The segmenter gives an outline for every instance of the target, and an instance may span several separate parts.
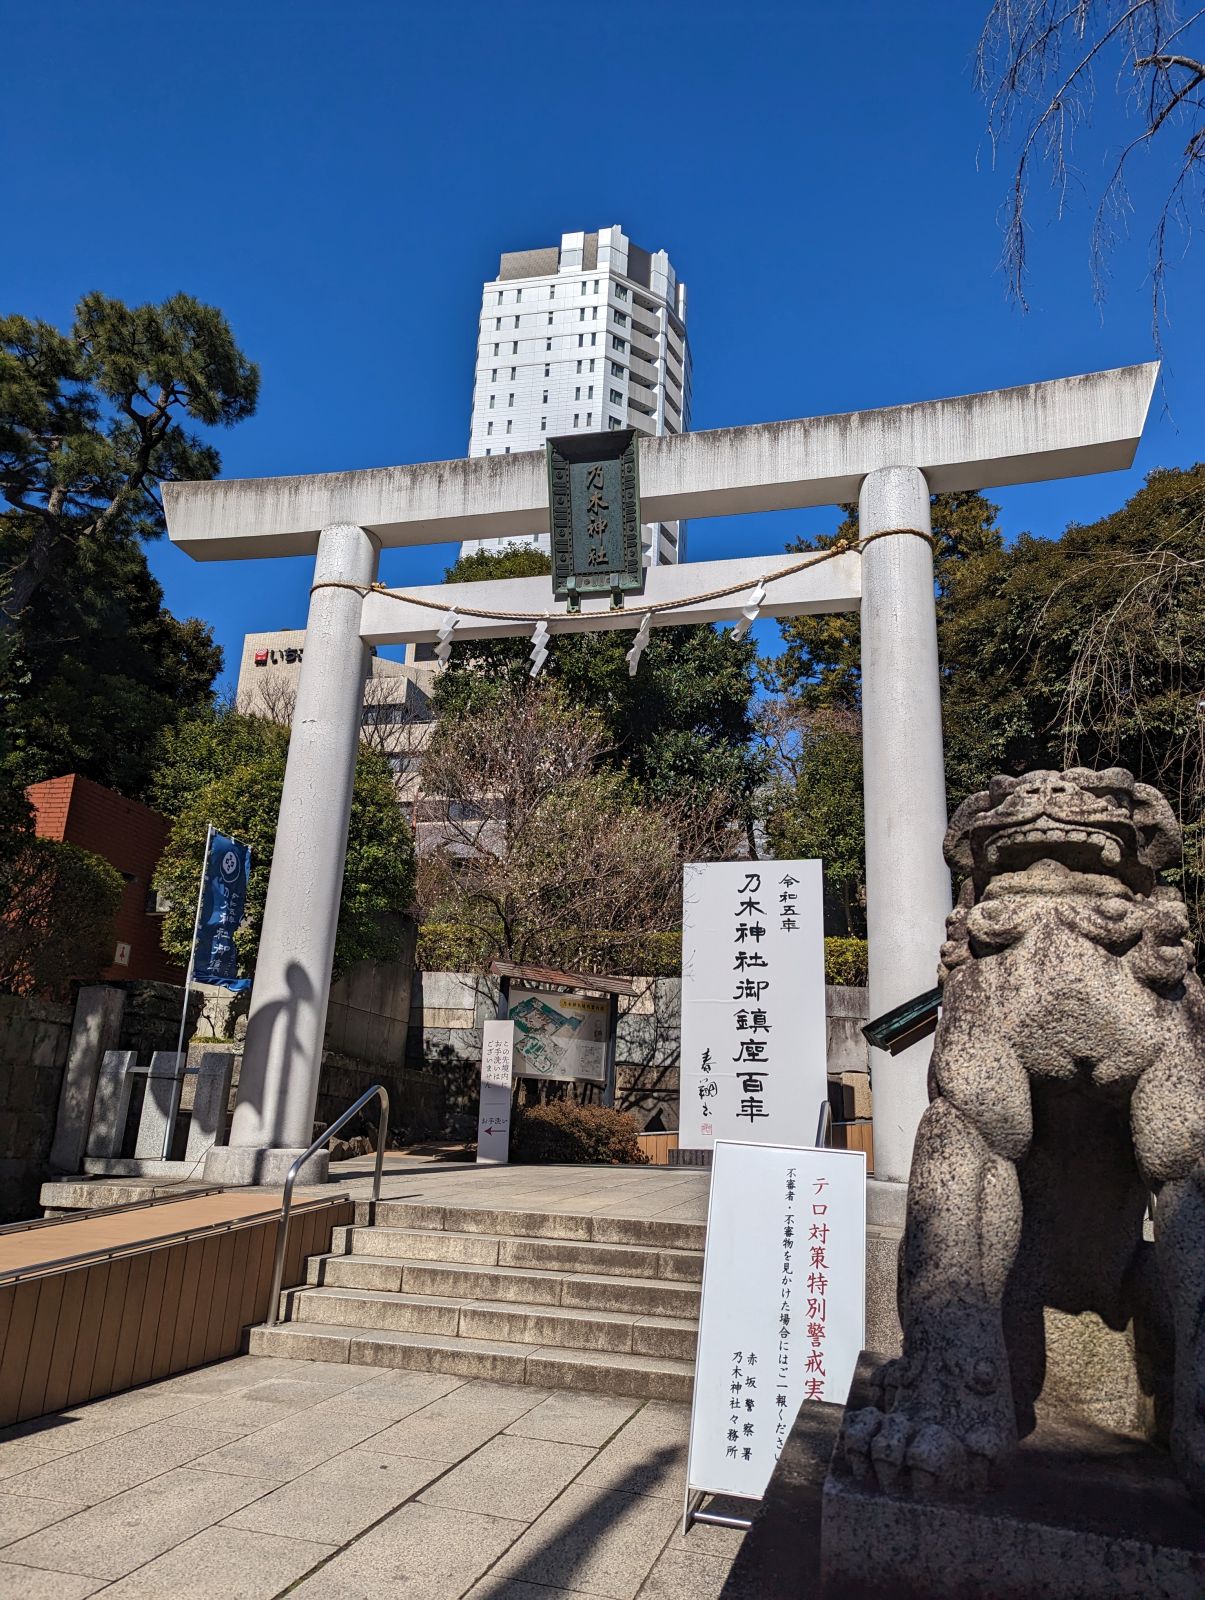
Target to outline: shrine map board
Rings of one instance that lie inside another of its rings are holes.
[[[760,1499],[801,1405],[807,1400],[844,1404],[864,1338],[866,1169],[864,1153],[818,1148],[793,1148],[720,1141],[714,1149],[688,1461],[688,1499],[697,1492]]]
[[[679,1145],[685,1149],[711,1149],[719,1139],[806,1146],[813,1143],[821,1106],[828,1095],[821,862],[817,860],[694,863],[684,867],[682,998]]]

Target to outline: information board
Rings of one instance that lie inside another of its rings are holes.
[[[563,1082],[582,1081],[600,1084],[605,1083],[608,1004],[606,1000],[546,991],[523,990],[512,994],[508,1014],[515,1030],[514,1075]]]
[[[718,1139],[799,1146],[812,1143],[827,1089],[822,880],[819,860],[694,863],[684,867],[679,1145],[687,1149],[711,1149]]]
[[[483,1024],[481,1079],[483,1083],[511,1087],[515,1028],[513,1022],[488,1019]]]
[[[810,1399],[844,1404],[864,1338],[866,1158],[862,1152],[719,1142],[714,1149],[689,1446],[687,1504],[700,1492],[761,1499],[801,1404]]]

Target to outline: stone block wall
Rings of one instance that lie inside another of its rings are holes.
[[[0,996],[0,1223],[38,1215],[38,1190],[46,1175],[70,1041],[73,1006],[13,996]]]
[[[498,990],[496,980],[468,973],[416,972],[413,979],[406,1066],[438,1076],[445,1083],[448,1126],[476,1124],[482,1020],[495,1014]],[[621,1000],[617,1042],[617,1106],[635,1116],[639,1126],[676,1130],[678,1123],[681,981],[678,977],[636,978],[637,996]],[[868,1090],[858,1091],[868,1083],[868,1051],[859,1029],[868,1017],[866,989],[830,987],[826,989],[828,1068],[831,1082],[850,1091],[841,1101],[845,1116],[868,1115]]]

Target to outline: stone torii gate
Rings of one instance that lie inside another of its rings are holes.
[[[433,641],[447,611],[458,611],[460,639],[528,634],[543,615],[551,632],[638,627],[648,607],[669,600],[690,601],[658,620],[680,624],[737,621],[751,589],[786,561],[764,557],[650,568],[644,595],[613,612],[607,596],[583,598],[579,613],[552,599],[547,577],[411,589],[417,605],[389,591],[371,592],[381,547],[532,535],[549,531],[548,488],[543,451],[329,474],[162,485],[169,537],[195,560],[317,554],[306,638],[230,1146],[210,1150],[204,1178],[225,1183],[276,1182],[311,1140],[369,645]],[[987,488],[1123,469],[1133,462],[1158,371],[1153,363],[997,391],[864,412],[638,439],[642,522],[668,521],[857,501],[861,534],[896,533],[769,584],[760,610],[776,618],[861,608],[862,680],[870,1010],[875,1016],[931,987],[952,889],[940,847],[947,822],[932,559],[930,535],[930,493]],[[916,1127],[926,1103],[927,1040],[873,1064],[875,1180],[906,1183]],[[531,613],[531,620],[473,619],[468,609]]]

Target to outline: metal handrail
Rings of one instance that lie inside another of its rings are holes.
[[[390,1104],[388,1091],[382,1084],[371,1087],[351,1106],[304,1152],[293,1161],[286,1175],[283,1191],[281,1217],[275,1250],[272,1283],[266,1325],[271,1326],[276,1322],[282,1286],[293,1187],[299,1170],[314,1155],[355,1115],[374,1097],[380,1097],[381,1107],[372,1194],[373,1208],[379,1201],[384,1150],[387,1142]]]
[[[817,1127],[815,1143],[817,1148],[824,1148],[829,1144],[831,1136],[832,1120],[831,1103],[826,1099],[821,1103]]]

